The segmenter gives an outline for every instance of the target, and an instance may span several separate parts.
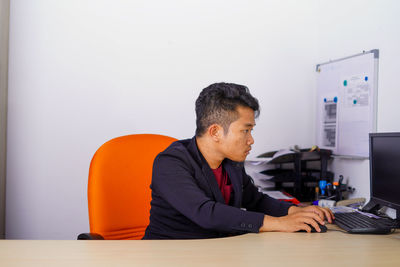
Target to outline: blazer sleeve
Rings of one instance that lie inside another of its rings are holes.
[[[261,212],[268,215],[277,217],[284,216],[288,215],[288,210],[293,204],[278,200],[271,197],[258,191],[258,188],[254,184],[252,178],[246,174],[243,167],[243,195],[242,206],[250,211],[254,211]]]
[[[152,190],[154,190],[171,206],[183,215],[196,224],[203,228],[228,233],[235,233],[258,232],[263,223],[264,214],[259,212],[247,211],[221,203],[214,201],[198,183],[206,182],[204,177],[202,178],[200,173],[195,173],[188,162],[181,158],[172,155],[164,154],[160,154],[155,160],[153,167],[153,171]]]

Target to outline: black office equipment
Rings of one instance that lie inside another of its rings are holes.
[[[363,211],[374,213],[385,205],[396,210],[397,220],[400,220],[400,132],[396,133],[376,133],[370,134],[370,189],[371,199],[369,203],[364,206]]]
[[[377,215],[379,210],[383,207],[389,207],[396,210],[396,220],[391,220],[364,218],[373,224],[365,225],[364,230],[357,226],[346,223],[342,217],[350,216],[355,220],[359,220],[359,216],[366,216],[355,212],[355,214],[342,213],[335,213],[336,218],[335,223],[347,231],[353,233],[389,233],[391,228],[399,228],[400,214],[400,132],[396,133],[371,133],[369,136],[369,142],[370,152],[369,156],[370,162],[370,189],[371,199],[364,207],[362,211],[368,212]]]
[[[309,224],[307,225],[311,227],[311,233],[324,233],[328,231],[328,228],[324,225],[322,225],[318,223],[318,227],[319,226],[321,231],[320,232],[316,232],[318,231],[311,225]],[[301,231],[297,231],[300,232],[307,232],[304,230],[299,230]]]
[[[277,165],[275,169],[269,169],[260,173],[273,176],[269,181],[275,183],[275,190],[281,190],[286,192],[295,197],[301,201],[311,201],[315,200],[315,188],[317,187],[320,180],[325,180],[331,183],[334,177],[333,173],[327,170],[328,162],[331,159],[332,151],[327,149],[313,149],[301,149],[297,151],[289,150],[283,150],[264,153],[258,157],[272,157],[269,163]],[[316,162],[317,168],[312,168],[310,162]]]

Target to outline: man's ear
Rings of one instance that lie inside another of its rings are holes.
[[[216,124],[212,124],[208,129],[208,133],[213,140],[217,142],[219,142],[219,141],[223,134],[223,129],[220,125]]]

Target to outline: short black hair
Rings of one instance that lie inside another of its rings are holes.
[[[246,86],[232,83],[215,83],[203,89],[196,101],[195,107],[196,113],[196,136],[202,136],[210,125],[214,124],[218,124],[222,126],[226,134],[231,123],[238,119],[237,107],[241,106],[250,108],[254,111],[256,119],[260,113],[258,100],[251,95],[248,88]]]

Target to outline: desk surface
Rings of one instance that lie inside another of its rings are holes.
[[[271,233],[249,234],[233,237],[217,239],[197,240],[167,240],[163,241],[147,240],[121,241],[88,241],[66,240],[0,240],[0,266],[252,266],[318,266],[400,266],[400,231],[389,235],[353,235],[331,230],[326,233]]]

